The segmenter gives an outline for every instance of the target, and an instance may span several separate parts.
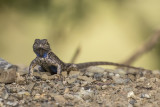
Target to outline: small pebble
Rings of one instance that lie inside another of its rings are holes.
[[[107,85],[103,85],[102,88],[104,91],[107,87]]]
[[[152,97],[148,94],[146,94],[142,93],[141,96],[141,98],[145,98],[150,99]]]
[[[73,100],[74,98],[74,96],[70,94],[64,94],[64,98],[67,99]]]

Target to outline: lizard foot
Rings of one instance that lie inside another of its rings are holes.
[[[66,72],[67,70],[67,76],[69,76],[71,70],[72,71],[77,71],[78,69],[76,65],[74,64],[70,64],[72,65],[68,65]]]

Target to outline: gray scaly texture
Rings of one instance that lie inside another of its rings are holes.
[[[41,39],[43,40],[37,39],[36,39],[33,45],[33,50],[37,56],[36,57],[31,63],[29,69],[29,74],[32,74],[33,73],[32,69],[37,65],[39,65],[41,67],[41,71],[46,72],[50,72],[52,74],[61,74],[62,71],[67,71],[68,74],[71,71],[77,70],[89,67],[90,66],[106,65],[110,65],[115,66],[131,68],[139,70],[145,70],[147,69],[139,68],[127,65],[117,63],[109,62],[101,62],[103,61],[95,62],[90,62],[74,64],[75,63],[66,63],[59,59],[55,54],[55,53],[52,52],[49,44],[47,40],[48,39]],[[147,71],[151,71],[149,70],[147,70]]]

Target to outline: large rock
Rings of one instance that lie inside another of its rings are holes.
[[[4,60],[5,59],[0,58],[0,70],[7,70],[11,68],[17,68],[17,66],[15,65],[13,65]]]
[[[16,70],[14,69],[10,69],[7,71],[1,71],[0,80],[0,82],[5,83],[11,83],[15,82],[16,78]]]

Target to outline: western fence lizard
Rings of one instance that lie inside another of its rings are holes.
[[[90,62],[74,64],[75,63],[65,63],[61,60],[52,52],[49,44],[47,40],[48,39],[41,39],[43,40],[37,39],[36,39],[33,45],[33,50],[37,56],[31,63],[29,69],[29,74],[32,74],[32,69],[37,65],[41,66],[41,68],[43,71],[50,72],[52,74],[61,74],[62,71],[67,71],[68,75],[70,71],[78,70],[81,69],[86,68],[90,66],[106,65],[110,65],[115,66],[131,68],[141,70],[146,70],[146,69],[134,67],[132,66],[121,64],[110,62]]]

